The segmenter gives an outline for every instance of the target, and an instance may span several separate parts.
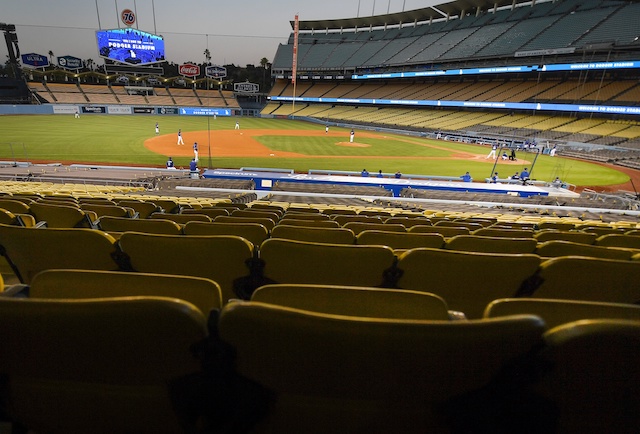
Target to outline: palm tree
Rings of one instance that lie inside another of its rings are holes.
[[[93,71],[94,60],[90,58],[88,59],[86,59],[85,63],[86,67],[92,71]]]
[[[209,65],[210,65],[211,55],[209,48],[205,49],[203,54],[204,54],[206,60],[206,64]]]
[[[265,57],[263,57],[260,61],[260,65],[262,69],[262,83],[262,90],[266,92],[266,77],[265,79],[266,72],[270,67],[269,60]]]
[[[49,50],[48,53],[50,61],[50,65],[53,66],[53,58],[54,54],[52,50]]]

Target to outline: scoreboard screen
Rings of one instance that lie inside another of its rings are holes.
[[[143,65],[157,63],[165,61],[165,47],[163,37],[134,29],[128,28],[123,29],[101,30],[96,32],[97,45],[100,57],[122,63],[133,65]]]

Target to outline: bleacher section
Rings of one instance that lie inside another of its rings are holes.
[[[45,82],[39,83],[33,82],[29,84],[31,92],[35,93],[44,101],[56,104],[106,104],[115,105],[120,104],[142,106],[148,105],[159,106],[194,106],[240,108],[233,92],[221,90],[187,89],[157,87],[153,88],[153,93],[146,95],[139,93],[134,89],[124,86],[99,85],[82,83],[74,84]]]
[[[303,70],[337,70],[375,68],[382,66],[389,68],[399,67],[404,68],[409,64],[415,65],[462,60],[472,57],[480,58],[513,56],[517,51],[525,51],[573,47],[578,48],[600,44],[622,45],[635,43],[638,35],[633,26],[633,17],[637,16],[638,4],[619,2],[580,2],[576,0],[568,0],[560,2],[545,2],[534,5],[524,4],[498,10],[486,10],[479,16],[449,17],[449,21],[443,20],[418,25],[404,24],[386,29],[351,29],[329,34],[301,32],[299,42],[299,68]],[[273,69],[286,70],[291,67],[291,39],[289,44],[280,46],[273,63]]]

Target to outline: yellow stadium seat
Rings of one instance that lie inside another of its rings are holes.
[[[541,343],[544,324],[538,317],[523,316],[475,321],[449,321],[397,320],[324,314],[256,302],[238,302],[227,305],[221,313],[219,325],[220,338],[234,349],[237,370],[242,375],[271,391],[274,398],[265,419],[258,424],[255,431],[276,433],[381,432],[423,433],[428,432],[452,432],[445,408],[451,399],[487,386],[503,368],[524,356]]]
[[[182,433],[189,421],[179,417],[173,408],[168,385],[200,370],[200,361],[192,354],[190,347],[207,337],[206,319],[193,305],[177,299],[144,297],[127,297],[89,300],[60,300],[0,298],[0,373],[10,386],[0,392],[9,417],[33,432],[64,433]]]
[[[429,292],[438,295],[444,299],[451,310],[463,312],[468,318],[475,319],[481,318],[486,305],[495,299],[515,296],[523,282],[537,271],[540,264],[540,257],[532,254],[506,254],[467,252],[438,249],[418,248],[409,250],[400,255],[398,265],[401,273],[397,283],[398,288]]]

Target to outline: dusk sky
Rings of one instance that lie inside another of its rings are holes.
[[[203,0],[77,0],[24,0],[16,1],[2,0],[1,22],[16,25],[21,54],[34,53],[45,55],[51,50],[55,56],[72,56],[102,64],[96,45],[95,30],[125,27],[119,20],[120,12],[128,8],[137,13],[137,29],[162,35],[165,40],[167,60],[177,63],[189,61],[204,62],[204,49],[210,49],[212,64],[258,65],[263,56],[272,62],[279,43],[286,43],[292,30],[289,23],[297,13],[302,20],[333,19],[379,15],[422,8],[443,3],[435,0],[244,0],[227,1]],[[0,55],[4,62],[7,58],[6,46],[3,40],[0,46]]]

